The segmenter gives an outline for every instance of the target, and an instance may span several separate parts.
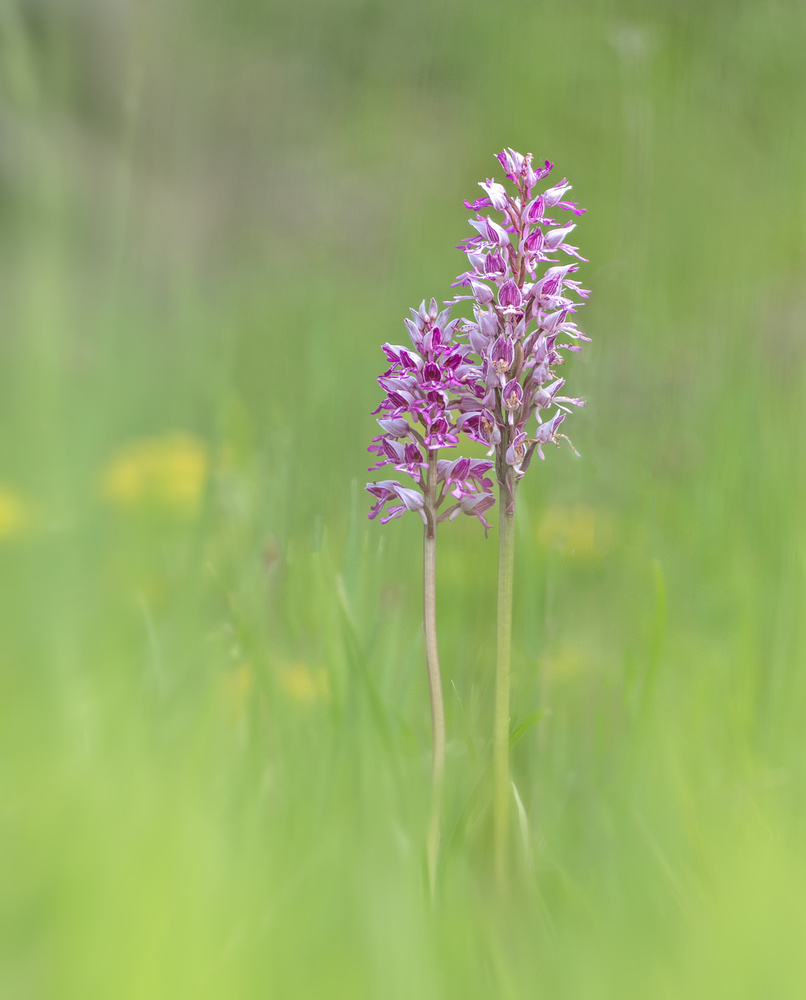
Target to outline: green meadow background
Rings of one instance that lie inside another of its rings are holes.
[[[650,1000],[801,998],[806,994],[806,11],[798,0],[503,0],[226,0],[0,0],[0,996],[5,1000],[239,1000],[243,998]],[[506,144],[553,160],[587,210],[576,231],[592,296],[579,321],[594,340],[569,366],[567,386],[590,402],[568,423],[581,457],[551,449],[524,481],[518,509],[512,719],[513,891],[502,900],[490,888],[490,757],[496,541],[469,518],[443,526],[438,554],[438,607],[449,743],[442,863],[436,905],[429,905],[423,868],[431,733],[421,633],[419,521],[367,522],[364,486],[383,341],[402,342],[408,306],[449,296],[477,180],[502,174],[492,155]]]

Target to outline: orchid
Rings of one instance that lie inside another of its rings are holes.
[[[575,313],[589,294],[573,276],[585,259],[573,243],[576,221],[553,218],[558,211],[580,216],[585,210],[565,199],[572,186],[565,179],[537,193],[535,189],[554,167],[549,161],[533,166],[532,157],[508,148],[496,156],[511,187],[490,178],[480,183],[484,196],[465,205],[476,214],[468,221],[474,233],[458,247],[466,254],[467,268],[452,285],[458,290],[441,311],[435,300],[420,305],[405,321],[412,347],[382,345],[390,366],[377,380],[385,395],[374,413],[382,433],[373,438],[368,450],[376,457],[371,472],[389,466],[412,481],[406,486],[391,478],[366,484],[375,501],[368,515],[384,523],[414,511],[424,524],[424,622],[433,732],[432,817],[428,841],[429,872],[433,889],[439,837],[439,805],[444,769],[445,729],[436,639],[435,584],[436,524],[463,514],[478,518],[487,532],[490,526],[484,516],[495,503],[490,473],[494,469],[499,488],[498,628],[493,756],[494,799],[493,804],[495,868],[499,885],[505,878],[508,834],[510,661],[514,552],[514,522],[517,486],[535,456],[544,461],[546,444],[572,443],[561,430],[573,407],[585,406],[582,398],[564,394],[566,380],[555,371],[566,362],[565,352],[577,352],[588,339],[575,324]],[[488,448],[486,459],[440,457],[441,450],[457,448],[461,435]],[[450,319],[451,307],[468,302],[472,316]]]
[[[559,430],[574,407],[583,407],[584,399],[562,394],[566,382],[554,370],[565,363],[565,352],[577,352],[588,339],[574,323],[575,312],[589,294],[572,276],[585,259],[571,242],[577,223],[553,218],[557,210],[579,216],[585,211],[564,198],[572,187],[565,179],[537,194],[534,188],[553,169],[549,160],[535,168],[530,157],[508,148],[496,156],[512,186],[510,190],[492,178],[479,183],[486,196],[465,205],[477,213],[468,221],[474,232],[461,246],[469,266],[453,283],[459,290],[449,304],[470,302],[473,316],[460,323],[456,338],[468,346],[457,428],[472,439],[487,445],[494,459],[501,500],[499,527],[498,631],[493,759],[494,785],[494,842],[496,873],[500,883],[505,879],[509,789],[508,760],[511,633],[516,490],[534,455],[545,460],[544,445],[567,443],[576,452],[568,437]],[[575,258],[565,264],[558,255]]]
[[[408,512],[416,512],[424,524],[423,573],[424,629],[431,708],[433,753],[432,762],[432,803],[427,842],[429,879],[434,891],[439,843],[441,802],[445,760],[445,721],[436,632],[436,524],[463,514],[477,518],[487,531],[490,526],[484,515],[494,505],[493,482],[487,476],[494,464],[489,460],[460,457],[448,460],[439,457],[441,450],[457,448],[461,429],[458,418],[466,381],[475,379],[477,368],[466,360],[472,348],[453,339],[461,320],[450,320],[450,305],[441,311],[433,298],[427,308],[424,301],[405,321],[412,347],[384,343],[382,348],[390,366],[377,380],[385,395],[374,413],[382,433],[373,438],[368,450],[376,458],[370,472],[390,466],[413,482],[404,486],[394,478],[368,483],[366,488],[375,500],[368,515],[384,524]]]

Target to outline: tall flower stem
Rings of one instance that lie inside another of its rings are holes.
[[[507,883],[509,828],[509,727],[511,672],[511,648],[515,525],[514,498],[515,484],[500,484],[499,505],[499,556],[498,579],[496,684],[493,741],[493,821],[494,873],[497,886],[503,890]],[[514,478],[510,470],[508,477]]]
[[[429,881],[432,897],[435,891],[440,835],[441,811],[444,778],[446,735],[442,686],[438,655],[436,624],[436,539],[437,517],[436,493],[437,483],[437,450],[429,450],[425,497],[426,524],[424,531],[423,566],[424,630],[427,669],[430,697],[432,729],[432,781],[430,814],[427,841],[427,852]]]

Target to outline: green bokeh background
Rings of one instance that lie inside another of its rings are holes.
[[[392,0],[0,0],[0,873],[0,994],[4,999],[393,998],[802,998],[806,990],[806,770],[806,321],[806,8],[795,0],[573,0],[561,3]],[[421,635],[419,522],[367,523],[363,485],[384,341],[401,342],[407,307],[449,294],[476,180],[501,173],[492,155],[505,145],[553,159],[587,210],[577,230],[592,298],[579,319],[594,341],[568,369],[569,387],[590,401],[571,427],[580,460],[564,449],[530,470],[519,497],[512,717],[516,888],[503,902],[489,887],[489,765],[496,547],[470,518],[445,527],[439,545],[439,622],[449,733],[445,834],[438,905],[429,906],[423,872],[430,733]],[[103,483],[138,447],[160,451],[168,441],[194,442],[208,469],[195,510],[158,483],[117,503]]]

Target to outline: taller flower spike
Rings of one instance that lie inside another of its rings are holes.
[[[491,178],[480,184],[488,197],[472,206],[492,213],[469,221],[476,233],[462,242],[468,268],[454,283],[465,291],[452,301],[472,301],[473,319],[464,321],[459,330],[469,346],[459,425],[470,437],[491,447],[500,491],[499,524],[498,639],[493,757],[494,796],[493,809],[495,867],[499,883],[506,877],[509,803],[508,753],[510,647],[516,489],[535,452],[543,460],[545,444],[570,440],[559,430],[569,414],[568,405],[583,406],[583,399],[558,395],[565,383],[553,370],[564,362],[563,351],[578,351],[586,338],[573,322],[573,315],[589,293],[571,277],[579,265],[558,263],[558,253],[585,261],[569,240],[575,228],[574,221],[558,221],[551,217],[558,210],[580,215],[584,210],[564,199],[571,186],[566,179],[536,194],[532,191],[553,167],[549,160],[535,170],[531,158],[508,147],[496,156],[513,188],[509,189]],[[555,407],[557,411],[544,419],[545,410]]]
[[[575,397],[560,397],[541,387],[557,378],[553,368],[564,363],[563,350],[578,351],[584,338],[571,318],[579,306],[589,293],[571,278],[578,264],[559,264],[553,255],[560,253],[583,261],[578,249],[567,242],[577,223],[556,221],[546,215],[558,209],[580,215],[585,210],[563,199],[571,187],[566,179],[534,195],[532,189],[553,167],[549,161],[535,170],[531,155],[507,149],[496,156],[515,189],[511,191],[492,178],[479,183],[488,196],[493,214],[469,221],[476,234],[462,244],[470,266],[455,282],[471,293],[457,295],[453,301],[472,300],[475,319],[464,321],[459,328],[470,350],[467,361],[478,360],[465,379],[460,409],[469,414],[476,411],[479,399],[496,423],[497,435],[485,433],[485,440],[496,440],[496,474],[504,493],[507,512],[514,512],[516,482],[523,476],[536,449],[543,458],[542,445],[569,439],[557,432],[560,420],[543,422],[540,412],[551,402],[581,406],[583,401]],[[462,423],[475,436],[481,425],[477,416]],[[506,461],[507,453],[523,455],[518,462]],[[538,432],[528,433],[536,415]],[[568,342],[558,343],[558,334],[564,334]],[[494,331],[501,331],[493,345]],[[562,419],[569,411],[563,405]],[[504,354],[502,344],[510,345]]]

